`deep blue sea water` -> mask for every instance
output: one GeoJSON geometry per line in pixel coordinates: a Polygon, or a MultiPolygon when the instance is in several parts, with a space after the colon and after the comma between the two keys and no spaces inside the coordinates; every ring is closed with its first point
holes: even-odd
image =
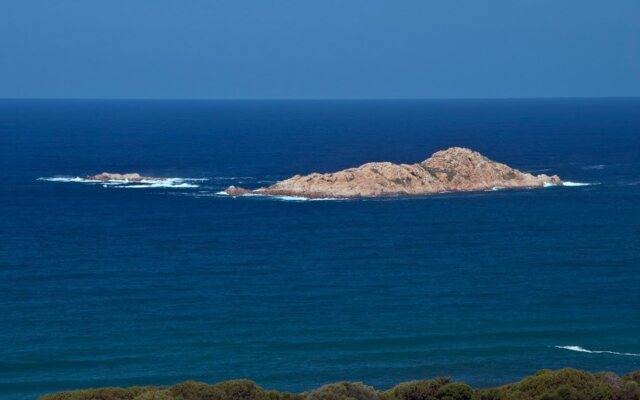
{"type": "Polygon", "coordinates": [[[382,388],[407,380],[447,375],[481,386],[500,384],[546,368],[570,367],[621,372],[640,369],[640,208],[640,99],[568,99],[558,100],[346,101],[0,101],[0,399],[31,399],[45,392],[110,385],[172,384],[189,378],[210,382],[247,377],[270,389],[301,391],[332,381],[357,380],[382,388]],[[592,185],[531,190],[439,195],[425,198],[344,201],[295,201],[216,197],[215,193],[231,183],[254,187],[298,173],[328,172],[372,161],[417,162],[448,146],[465,146],[523,170],[559,174],[563,179],[592,185]],[[88,175],[104,171],[131,172],[169,177],[202,178],[197,188],[123,188],[36,180],[41,177],[88,175]],[[626,354],[578,352],[554,347],[571,345],[626,354]]]}

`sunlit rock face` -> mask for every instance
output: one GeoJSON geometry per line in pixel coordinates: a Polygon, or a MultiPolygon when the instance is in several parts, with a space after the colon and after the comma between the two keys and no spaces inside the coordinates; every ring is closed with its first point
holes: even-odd
{"type": "Polygon", "coordinates": [[[558,176],[536,175],[525,173],[501,163],[493,161],[479,153],[466,148],[453,147],[435,153],[423,162],[415,164],[396,164],[388,162],[374,162],[332,173],[321,174],[297,175],[265,188],[261,188],[254,191],[238,188],[228,188],[226,192],[230,195],[239,195],[255,192],[265,195],[292,196],[311,198],[346,198],[423,195],[445,192],[481,191],[494,189],[539,188],[549,185],[558,185],[563,183],[558,176]]]}

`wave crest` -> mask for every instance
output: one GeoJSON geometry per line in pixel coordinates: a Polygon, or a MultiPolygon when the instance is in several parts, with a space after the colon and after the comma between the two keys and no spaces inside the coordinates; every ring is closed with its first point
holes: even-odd
{"type": "Polygon", "coordinates": [[[572,187],[589,186],[594,184],[592,183],[576,182],[568,181],[564,181],[562,184],[562,186],[572,187]]]}
{"type": "Polygon", "coordinates": [[[605,350],[590,350],[580,346],[574,345],[566,345],[564,346],[556,345],[555,348],[578,352],[588,353],[593,354],[610,354],[628,356],[640,357],[640,354],[636,353],[620,352],[605,350]]]}
{"type": "Polygon", "coordinates": [[[268,200],[287,201],[299,202],[314,201],[333,201],[348,200],[343,198],[310,198],[299,196],[274,195],[270,195],[258,193],[248,193],[236,196],[231,196],[225,191],[219,191],[214,194],[218,196],[238,198],[243,197],[252,198],[256,198],[268,200]]]}

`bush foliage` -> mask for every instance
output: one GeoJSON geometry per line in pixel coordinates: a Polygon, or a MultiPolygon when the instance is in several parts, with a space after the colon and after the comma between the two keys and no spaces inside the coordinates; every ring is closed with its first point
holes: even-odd
{"type": "Polygon", "coordinates": [[[383,391],[377,391],[373,388],[362,383],[344,382],[326,385],[310,392],[297,394],[264,390],[252,381],[246,380],[227,381],[211,385],[193,381],[188,381],[169,387],[152,387],[106,388],[64,392],[42,396],[39,400],[640,400],[640,370],[621,376],[609,372],[592,374],[587,372],[568,368],[554,371],[544,370],[517,382],[494,388],[484,389],[475,389],[461,382],[456,382],[449,378],[439,378],[406,382],[383,391]]]}
{"type": "Polygon", "coordinates": [[[376,390],[361,383],[343,382],[326,385],[311,392],[305,399],[308,400],[380,400],[376,390]]]}

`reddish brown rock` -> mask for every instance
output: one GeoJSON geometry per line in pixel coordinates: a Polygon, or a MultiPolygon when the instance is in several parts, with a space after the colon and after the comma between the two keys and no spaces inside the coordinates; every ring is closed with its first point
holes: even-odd
{"type": "Polygon", "coordinates": [[[466,148],[455,147],[437,152],[425,161],[415,164],[395,164],[388,162],[375,162],[365,164],[359,167],[326,174],[313,173],[305,176],[297,175],[256,191],[232,187],[225,191],[230,194],[238,195],[252,193],[267,195],[281,195],[311,198],[347,198],[393,196],[425,195],[446,192],[482,191],[496,189],[539,188],[549,185],[557,185],[563,183],[558,176],[534,175],[526,173],[489,159],[479,153],[466,148]]]}

